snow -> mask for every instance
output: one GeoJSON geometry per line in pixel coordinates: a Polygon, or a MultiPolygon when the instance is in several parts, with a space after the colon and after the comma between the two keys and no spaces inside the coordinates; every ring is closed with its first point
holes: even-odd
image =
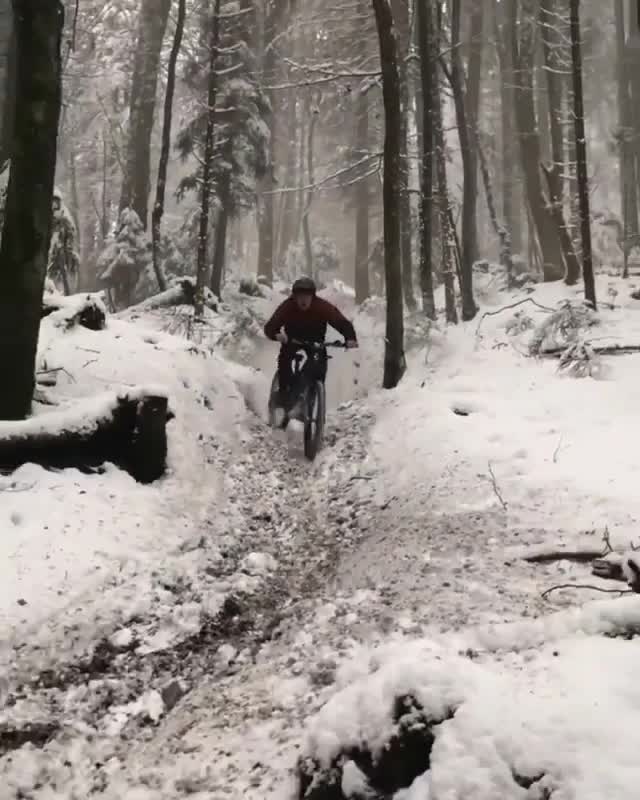
{"type": "MultiPolygon", "coordinates": [[[[431,484],[430,504],[435,511],[449,508],[449,483],[452,473],[466,488],[457,501],[458,509],[476,510],[501,507],[500,494],[507,505],[510,523],[517,525],[534,515],[539,523],[568,531],[602,529],[606,526],[626,543],[633,540],[640,513],[640,500],[636,488],[638,470],[637,443],[633,435],[640,396],[638,373],[640,354],[608,359],[602,379],[573,380],[557,373],[557,360],[532,361],[524,356],[532,330],[509,336],[504,330],[515,313],[507,311],[482,320],[481,337],[476,336],[477,320],[432,342],[430,350],[416,358],[410,375],[394,395],[381,404],[379,423],[375,432],[373,455],[383,464],[385,489],[409,499],[419,485],[431,484]],[[395,457],[388,450],[393,440],[395,457]]],[[[586,335],[597,346],[618,342],[640,345],[640,316],[637,301],[623,299],[618,309],[601,309],[602,324],[586,335]]],[[[566,288],[544,286],[529,296],[539,304],[553,308],[567,293],[566,288]]],[[[494,312],[516,299],[502,295],[482,311],[494,312]]],[[[521,308],[538,322],[546,315],[536,305],[521,308]]],[[[628,296],[629,286],[619,292],[628,296]]]]}
{"type": "MultiPolygon", "coordinates": [[[[0,629],[8,633],[8,641],[38,638],[38,630],[48,646],[52,644],[51,624],[61,633],[69,625],[110,625],[128,615],[140,614],[154,599],[152,572],[168,559],[178,561],[176,553],[196,535],[202,519],[223,489],[221,476],[213,462],[209,442],[218,447],[234,441],[247,411],[224,359],[195,352],[189,341],[111,317],[106,331],[92,331],[77,326],[69,330],[60,329],[54,313],[43,320],[38,361],[57,373],[57,386],[45,391],[56,407],[42,406],[30,420],[18,423],[0,422],[0,436],[92,427],[115,408],[119,397],[136,397],[146,392],[168,396],[175,419],[168,424],[169,466],[167,477],[150,486],[139,486],[128,474],[107,465],[102,474],[85,475],[75,470],[50,472],[29,463],[0,480],[0,629]]],[[[67,300],[64,311],[74,303],[67,300]]]]}
{"type": "MultiPolygon", "coordinates": [[[[381,756],[399,727],[392,714],[396,699],[414,697],[432,726],[434,744],[411,783],[397,786],[384,800],[597,800],[635,800],[640,776],[636,719],[640,704],[640,596],[591,575],[589,563],[528,564],[522,557],[552,550],[600,550],[605,533],[629,583],[636,581],[638,520],[636,415],[640,399],[638,355],[602,356],[591,377],[576,378],[555,359],[529,357],[529,346],[543,320],[569,298],[578,304],[580,287],[537,286],[529,294],[500,290],[492,274],[477,278],[483,317],[453,328],[408,317],[409,372],[395,392],[379,391],[385,311],[375,299],[357,312],[350,292],[337,283],[323,293],[354,318],[362,348],[355,353],[338,353],[330,366],[328,444],[312,466],[297,457],[260,423],[277,348],[260,337],[262,323],[281,297],[281,286],[253,298],[228,290],[218,314],[208,313],[197,344],[181,335],[186,312],[138,309],[108,320],[107,331],[65,330],[44,319],[40,358],[59,375],[51,396],[58,409],[41,408],[27,426],[77,425],[112,407],[118,396],[150,386],[167,393],[175,418],[169,424],[170,473],[155,485],[141,486],[112,466],[101,474],[49,473],[29,464],[2,480],[0,498],[0,624],[9,631],[5,659],[19,662],[0,689],[0,698],[13,698],[0,713],[0,730],[34,720],[64,719],[63,733],[41,748],[28,745],[0,758],[0,771],[10,792],[43,800],[89,796],[174,800],[188,793],[200,800],[290,800],[296,793],[294,771],[301,755],[339,769],[342,794],[355,799],[375,795],[354,749],[381,756]],[[16,681],[106,638],[116,654],[112,673],[36,694],[15,690],[16,681]],[[186,698],[170,708],[162,697],[168,679],[179,681],[186,698]],[[171,648],[181,641],[190,645],[171,659],[171,648]],[[29,659],[12,645],[28,640],[29,659]]],[[[579,340],[591,346],[640,344],[640,302],[628,299],[633,283],[598,278],[604,301],[593,326],[580,329],[579,340]]],[[[547,330],[545,348],[559,332],[547,330]]]]}

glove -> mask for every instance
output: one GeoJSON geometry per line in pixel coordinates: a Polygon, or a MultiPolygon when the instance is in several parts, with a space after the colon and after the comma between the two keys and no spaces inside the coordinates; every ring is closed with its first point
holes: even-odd
{"type": "Polygon", "coordinates": [[[350,349],[354,349],[359,347],[357,340],[347,340],[345,344],[346,348],[350,349]]]}
{"type": "Polygon", "coordinates": [[[275,336],[275,340],[281,343],[282,344],[287,344],[288,340],[288,338],[285,332],[280,332],[275,336]]]}

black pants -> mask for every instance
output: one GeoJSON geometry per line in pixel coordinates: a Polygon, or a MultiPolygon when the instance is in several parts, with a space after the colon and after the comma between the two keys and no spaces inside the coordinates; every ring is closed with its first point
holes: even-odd
{"type": "MultiPolygon", "coordinates": [[[[295,346],[287,345],[282,345],[278,357],[277,365],[278,377],[278,382],[280,390],[280,402],[286,406],[292,401],[298,398],[292,397],[293,381],[292,363],[293,357],[298,350],[295,346]]],[[[328,362],[326,355],[323,351],[313,356],[314,379],[324,382],[327,374],[328,362]]]]}

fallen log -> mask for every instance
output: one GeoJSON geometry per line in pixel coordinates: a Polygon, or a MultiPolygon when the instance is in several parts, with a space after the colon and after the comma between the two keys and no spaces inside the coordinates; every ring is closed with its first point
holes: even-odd
{"type": "MultiPolygon", "coordinates": [[[[638,345],[618,345],[596,346],[590,345],[590,348],[593,353],[600,355],[618,355],[640,353],[640,344],[638,345]]],[[[536,356],[542,358],[560,358],[567,350],[570,345],[563,345],[565,346],[555,347],[540,351],[536,356]]]]}
{"type": "Polygon", "coordinates": [[[166,423],[172,416],[168,410],[168,398],[158,390],[151,391],[138,388],[122,394],[111,393],[80,402],[74,407],[42,414],[20,422],[0,421],[0,472],[9,474],[25,463],[35,463],[46,469],[75,468],[83,472],[92,472],[106,463],[111,463],[124,470],[140,483],[151,483],[163,475],[166,468],[167,444],[166,423]]]}
{"type": "Polygon", "coordinates": [[[593,562],[592,569],[592,574],[606,580],[626,583],[633,592],[640,593],[640,570],[635,558],[630,558],[628,555],[623,557],[614,559],[599,559],[593,562]]]}
{"type": "Polygon", "coordinates": [[[101,293],[65,296],[56,294],[47,294],[43,297],[41,313],[41,318],[50,317],[54,320],[54,324],[68,329],[79,325],[88,329],[96,331],[103,330],[106,326],[106,310],[101,293]]]}
{"type": "Polygon", "coordinates": [[[603,555],[601,548],[600,550],[566,551],[560,550],[556,551],[544,552],[525,556],[524,560],[530,563],[548,563],[565,560],[577,563],[587,563],[592,562],[596,559],[601,559],[603,555]]]}
{"type": "MultiPolygon", "coordinates": [[[[147,311],[183,305],[194,305],[195,301],[195,281],[190,278],[184,278],[166,290],[147,299],[129,309],[130,312],[141,311],[147,311]]],[[[214,293],[205,286],[205,291],[204,306],[213,311],[218,311],[218,299],[214,293]]]]}

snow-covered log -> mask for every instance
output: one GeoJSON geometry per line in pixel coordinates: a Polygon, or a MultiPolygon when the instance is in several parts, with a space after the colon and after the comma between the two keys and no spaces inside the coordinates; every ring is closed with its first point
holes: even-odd
{"type": "Polygon", "coordinates": [[[57,294],[45,294],[43,298],[41,316],[42,318],[51,316],[60,327],[71,328],[77,325],[96,331],[103,330],[106,326],[106,308],[103,301],[103,293],[95,293],[91,294],[80,294],[68,296],[57,294]]]}
{"type": "Polygon", "coordinates": [[[140,483],[150,483],[162,476],[166,469],[167,441],[166,425],[170,417],[167,397],[161,390],[138,388],[123,394],[110,393],[83,401],[70,408],[42,414],[20,422],[0,421],[0,472],[10,473],[25,463],[33,463],[52,469],[75,468],[88,473],[106,463],[111,463],[125,470],[140,483]]]}
{"type": "MultiPolygon", "coordinates": [[[[135,311],[145,311],[183,305],[194,305],[195,297],[195,283],[193,279],[189,278],[184,278],[166,290],[147,299],[138,304],[130,310],[135,311]]],[[[217,311],[218,306],[218,299],[214,293],[209,289],[205,287],[205,300],[204,305],[211,310],[217,311]]]]}

